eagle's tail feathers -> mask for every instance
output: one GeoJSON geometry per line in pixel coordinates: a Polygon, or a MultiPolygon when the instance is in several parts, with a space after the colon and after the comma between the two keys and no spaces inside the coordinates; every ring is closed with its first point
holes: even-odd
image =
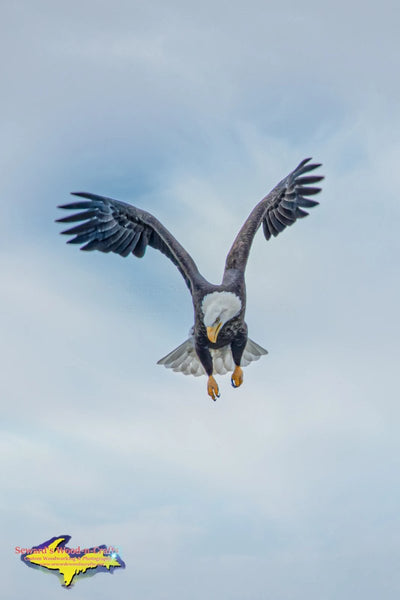
{"type": "Polygon", "coordinates": [[[247,366],[250,362],[258,360],[262,355],[268,354],[268,351],[252,340],[248,338],[246,346],[242,356],[241,362],[241,366],[247,366]]]}
{"type": "MultiPolygon", "coordinates": [[[[193,375],[197,377],[205,374],[205,371],[198,357],[194,347],[193,337],[191,337],[164,357],[160,359],[157,363],[171,369],[176,372],[181,372],[186,375],[193,375]]],[[[226,346],[218,349],[211,350],[213,360],[214,374],[218,374],[222,375],[234,370],[235,367],[231,351],[230,346],[226,346]]],[[[256,361],[263,355],[268,354],[266,350],[249,338],[244,351],[241,362],[242,367],[248,366],[252,361],[256,361]]]]}

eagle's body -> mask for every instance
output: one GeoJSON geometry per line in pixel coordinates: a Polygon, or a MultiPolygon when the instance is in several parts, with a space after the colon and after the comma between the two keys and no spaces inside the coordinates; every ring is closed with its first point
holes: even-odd
{"type": "Polygon", "coordinates": [[[68,209],[80,209],[85,211],[58,220],[62,222],[85,221],[64,232],[75,236],[69,243],[84,244],[82,250],[99,250],[105,252],[115,252],[123,256],[133,253],[136,257],[142,257],[148,245],[163,252],[179,269],[191,293],[194,307],[194,326],[187,341],[163,358],[157,363],[185,374],[208,375],[208,394],[215,400],[219,392],[213,373],[225,373],[233,370],[232,385],[237,388],[243,381],[242,367],[268,352],[248,338],[244,317],[246,307],[245,270],[252,242],[255,234],[261,225],[267,240],[309,213],[302,209],[314,206],[319,203],[307,197],[319,192],[320,188],[306,186],[321,181],[324,177],[304,174],[317,168],[320,164],[308,164],[311,159],[305,159],[264,198],[253,210],[239,232],[227,256],[222,283],[218,285],[211,284],[200,274],[194,261],[174,237],[153,215],[128,204],[113,199],[82,192],[73,194],[86,199],[60,207],[68,209]]]}

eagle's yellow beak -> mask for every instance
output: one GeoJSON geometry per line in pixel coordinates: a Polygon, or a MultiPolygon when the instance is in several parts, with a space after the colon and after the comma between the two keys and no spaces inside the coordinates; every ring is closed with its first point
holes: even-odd
{"type": "Polygon", "coordinates": [[[207,335],[209,340],[213,343],[215,343],[217,339],[220,330],[222,326],[223,325],[220,321],[216,326],[207,327],[207,335]]]}

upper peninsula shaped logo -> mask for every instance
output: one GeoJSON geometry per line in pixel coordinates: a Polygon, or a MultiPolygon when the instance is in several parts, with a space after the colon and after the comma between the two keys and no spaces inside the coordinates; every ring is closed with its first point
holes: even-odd
{"type": "Polygon", "coordinates": [[[112,573],[115,568],[120,567],[125,568],[125,564],[114,549],[103,545],[86,549],[76,548],[70,548],[66,546],[72,536],[62,536],[54,537],[38,546],[26,549],[26,552],[21,554],[21,560],[28,566],[44,571],[57,573],[63,587],[71,587],[73,582],[82,577],[95,575],[100,572],[107,572],[112,573]]]}

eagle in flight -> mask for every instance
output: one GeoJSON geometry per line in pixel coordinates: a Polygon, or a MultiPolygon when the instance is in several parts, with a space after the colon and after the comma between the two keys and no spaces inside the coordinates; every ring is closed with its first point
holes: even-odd
{"type": "Polygon", "coordinates": [[[319,203],[311,198],[322,190],[314,185],[322,180],[322,176],[308,174],[322,165],[310,163],[311,159],[307,157],[266,196],[255,207],[241,228],[227,256],[222,282],[219,286],[211,284],[202,276],[192,258],[169,231],[151,214],[129,204],[106,197],[84,192],[72,193],[83,199],[58,207],[63,209],[81,211],[57,220],[63,223],[83,222],[61,233],[74,236],[68,243],[83,244],[81,250],[99,250],[103,252],[113,252],[125,257],[131,253],[138,258],[143,257],[148,246],[159,250],[174,263],[182,275],[191,294],[194,308],[194,325],[187,340],[157,363],[179,372],[196,376],[207,374],[207,393],[214,401],[219,395],[219,388],[213,375],[232,371],[231,382],[235,389],[243,383],[243,367],[268,352],[248,337],[247,326],[244,319],[246,305],[245,270],[253,238],[261,225],[266,240],[277,235],[297,220],[309,215],[304,209],[313,207],[319,203]]]}

